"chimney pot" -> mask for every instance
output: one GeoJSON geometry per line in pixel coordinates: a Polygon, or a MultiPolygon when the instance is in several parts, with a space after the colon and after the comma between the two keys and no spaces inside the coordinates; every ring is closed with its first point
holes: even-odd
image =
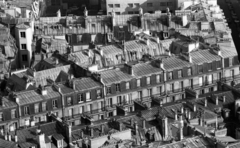
{"type": "Polygon", "coordinates": [[[218,96],[216,96],[215,100],[215,104],[218,105],[218,96]]]}
{"type": "Polygon", "coordinates": [[[143,118],[142,125],[143,123],[142,127],[143,125],[143,129],[146,129],[146,122],[143,118]]]}
{"type": "Polygon", "coordinates": [[[207,107],[207,98],[205,98],[204,102],[204,106],[207,107]]]}
{"type": "Polygon", "coordinates": [[[226,96],[225,95],[221,96],[223,97],[223,101],[225,104],[226,100],[226,96]]]}
{"type": "Polygon", "coordinates": [[[177,122],[178,118],[177,111],[175,111],[175,119],[177,122]]]}

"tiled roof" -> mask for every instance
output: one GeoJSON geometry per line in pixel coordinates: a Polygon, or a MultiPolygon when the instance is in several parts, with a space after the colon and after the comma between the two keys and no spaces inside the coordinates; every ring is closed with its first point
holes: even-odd
{"type": "MultiPolygon", "coordinates": [[[[29,142],[35,139],[36,137],[36,131],[38,128],[36,125],[35,127],[27,128],[28,129],[17,130],[18,141],[21,142],[29,142]]],[[[59,132],[56,125],[56,122],[51,122],[40,126],[41,132],[45,134],[45,136],[50,136],[59,132]]],[[[12,134],[14,134],[13,132],[12,134]]]]}
{"type": "Polygon", "coordinates": [[[7,97],[2,97],[2,100],[5,106],[0,105],[2,106],[0,106],[0,110],[6,109],[9,108],[17,107],[17,104],[11,100],[7,97]]]}
{"type": "Polygon", "coordinates": [[[103,81],[106,85],[114,83],[118,83],[122,81],[128,81],[132,79],[134,77],[130,75],[126,73],[125,73],[119,69],[110,69],[108,70],[107,70],[99,72],[101,75],[101,79],[102,77],[103,81]]]}
{"type": "Polygon", "coordinates": [[[113,56],[120,55],[118,54],[122,55],[123,54],[123,50],[116,44],[111,44],[113,45],[109,45],[100,47],[100,48],[103,52],[104,56],[108,57],[113,56]]]}
{"type": "Polygon", "coordinates": [[[132,66],[133,70],[133,72],[134,76],[138,77],[151,75],[154,74],[159,74],[163,71],[162,69],[152,65],[151,63],[147,62],[145,63],[139,63],[135,65],[132,66]]]}
{"type": "Polygon", "coordinates": [[[174,57],[164,58],[163,60],[164,68],[167,70],[182,69],[180,68],[186,67],[190,67],[192,64],[187,61],[180,56],[176,56],[174,57]]]}
{"type": "Polygon", "coordinates": [[[100,88],[101,86],[102,85],[98,82],[97,82],[91,78],[83,78],[74,80],[75,82],[76,87],[75,85],[76,90],[81,91],[88,90],[96,88],[100,88]]]}
{"type": "Polygon", "coordinates": [[[0,140],[0,147],[3,148],[17,148],[16,144],[15,143],[15,142],[5,140],[1,139],[0,140]]]}
{"type": "Polygon", "coordinates": [[[45,95],[41,95],[39,91],[38,93],[38,90],[30,90],[18,92],[16,94],[19,99],[19,104],[22,105],[28,104],[36,102],[38,102],[53,98],[60,97],[60,94],[55,90],[51,87],[46,87],[45,89],[47,90],[47,94],[45,95]]]}
{"type": "Polygon", "coordinates": [[[238,143],[229,144],[228,147],[231,148],[239,148],[240,146],[240,142],[236,142],[238,143]]]}
{"type": "Polygon", "coordinates": [[[61,93],[66,94],[72,93],[75,91],[70,87],[69,86],[62,84],[57,85],[61,88],[61,93]]]}
{"type": "Polygon", "coordinates": [[[238,55],[237,51],[235,46],[231,46],[230,44],[232,43],[218,43],[220,47],[222,54],[223,58],[226,58],[236,56],[238,55]]]}
{"type": "Polygon", "coordinates": [[[221,60],[221,57],[209,50],[199,50],[195,51],[190,53],[190,54],[192,58],[193,63],[197,64],[201,64],[206,62],[209,63],[207,62],[217,61],[221,60]]]}

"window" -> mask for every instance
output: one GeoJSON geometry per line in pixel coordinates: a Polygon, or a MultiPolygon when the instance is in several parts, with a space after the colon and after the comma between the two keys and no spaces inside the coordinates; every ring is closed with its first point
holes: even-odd
{"type": "Polygon", "coordinates": [[[101,90],[99,90],[101,89],[97,90],[97,98],[101,98],[101,90]]]}
{"type": "Polygon", "coordinates": [[[130,87],[130,83],[128,82],[126,82],[126,89],[129,89],[130,87]]]}
{"type": "Polygon", "coordinates": [[[92,24],[92,28],[95,29],[96,25],[94,24],[92,24]]]}
{"type": "Polygon", "coordinates": [[[148,95],[149,97],[152,96],[152,89],[148,89],[148,95]]]}
{"type": "Polygon", "coordinates": [[[111,87],[107,87],[107,94],[111,94],[111,87]]]}
{"type": "Polygon", "coordinates": [[[26,106],[24,108],[24,115],[29,115],[29,108],[30,107],[26,106]]]}
{"type": "Polygon", "coordinates": [[[127,95],[127,100],[125,100],[129,103],[132,103],[132,94],[131,93],[127,95]]]}
{"type": "Polygon", "coordinates": [[[117,96],[117,102],[118,104],[122,104],[123,100],[122,101],[122,96],[117,96]]]}
{"type": "Polygon", "coordinates": [[[84,101],[83,98],[83,94],[79,94],[78,97],[78,103],[80,103],[84,101]]]}
{"type": "Polygon", "coordinates": [[[107,99],[107,103],[110,107],[111,106],[113,105],[112,100],[112,98],[108,98],[110,99],[107,99]]]}
{"type": "Polygon", "coordinates": [[[118,12],[115,12],[116,15],[120,15],[122,13],[118,12]]]}
{"type": "Polygon", "coordinates": [[[166,2],[160,2],[160,6],[166,6],[166,2]]]}
{"type": "Polygon", "coordinates": [[[178,70],[178,78],[181,78],[182,76],[182,70],[178,70]]]}
{"type": "Polygon", "coordinates": [[[72,105],[72,98],[71,97],[67,97],[67,105],[72,105]]]}
{"type": "Polygon", "coordinates": [[[12,110],[11,111],[11,117],[12,119],[16,118],[16,110],[14,109],[12,110]]]}
{"type": "Polygon", "coordinates": [[[188,68],[188,76],[191,76],[192,75],[192,71],[191,68],[188,68]]]}
{"type": "Polygon", "coordinates": [[[234,77],[234,70],[231,70],[230,72],[230,76],[233,77],[234,77]]]}
{"type": "Polygon", "coordinates": [[[115,4],[116,9],[117,8],[120,8],[120,4],[115,4]]]}
{"type": "Polygon", "coordinates": [[[113,8],[113,4],[109,4],[107,5],[111,8],[113,8]]]}
{"type": "Polygon", "coordinates": [[[120,91],[120,84],[118,84],[120,83],[116,84],[116,91],[120,91]]]}
{"type": "Polygon", "coordinates": [[[160,75],[156,75],[156,82],[159,83],[160,81],[160,75]]]}
{"type": "Polygon", "coordinates": [[[137,79],[137,87],[140,87],[140,81],[141,83],[140,79],[137,79]]]}
{"type": "Polygon", "coordinates": [[[133,3],[129,3],[128,6],[132,8],[133,7],[133,3]]]}
{"type": "Polygon", "coordinates": [[[62,143],[64,142],[62,140],[58,140],[58,147],[62,147],[64,145],[62,143]]]}
{"type": "Polygon", "coordinates": [[[72,116],[73,114],[73,109],[71,108],[69,109],[68,110],[68,116],[72,116]]]}
{"type": "Polygon", "coordinates": [[[221,59],[220,61],[216,61],[216,66],[217,68],[221,68],[221,64],[222,66],[221,59]]]}
{"type": "Polygon", "coordinates": [[[208,83],[211,84],[213,83],[212,75],[208,75],[208,83]]]}
{"type": "Polygon", "coordinates": [[[170,92],[173,92],[174,90],[174,83],[170,84],[170,92]]]}
{"type": "Polygon", "coordinates": [[[229,66],[232,66],[233,58],[231,56],[229,59],[229,66]]]}
{"type": "Polygon", "coordinates": [[[79,108],[79,112],[80,114],[84,113],[84,106],[80,106],[79,108]]]}
{"type": "Polygon", "coordinates": [[[203,65],[198,65],[199,74],[200,73],[204,72],[203,71],[203,65]]]}
{"type": "Polygon", "coordinates": [[[150,77],[145,78],[147,79],[147,85],[151,84],[150,83],[150,77]]]}
{"type": "Polygon", "coordinates": [[[20,32],[21,39],[22,38],[26,38],[26,33],[24,32],[20,32]]]}
{"type": "Polygon", "coordinates": [[[1,111],[0,116],[0,121],[3,121],[3,113],[1,111]]]}
{"type": "Polygon", "coordinates": [[[157,89],[157,91],[160,95],[162,92],[162,86],[158,86],[157,89]]]}
{"type": "Polygon", "coordinates": [[[27,49],[27,48],[26,44],[21,44],[21,48],[25,50],[27,49]]]}
{"type": "Polygon", "coordinates": [[[172,6],[172,2],[167,2],[167,6],[172,6]]]}
{"type": "Polygon", "coordinates": [[[86,101],[90,101],[91,100],[90,96],[90,92],[87,92],[86,95],[86,101]]]}
{"type": "Polygon", "coordinates": [[[152,7],[154,5],[151,3],[147,3],[147,7],[152,7]]]}
{"type": "Polygon", "coordinates": [[[24,62],[28,61],[27,55],[22,55],[22,61],[24,62]]]}
{"type": "Polygon", "coordinates": [[[208,71],[211,71],[212,69],[212,63],[208,63],[208,71]]]}
{"type": "Polygon", "coordinates": [[[135,7],[139,7],[141,5],[138,3],[134,3],[135,7]]]}
{"type": "Polygon", "coordinates": [[[132,11],[128,11],[128,14],[134,14],[134,12],[132,11]]]}
{"type": "Polygon", "coordinates": [[[90,112],[92,111],[92,104],[88,104],[90,105],[87,105],[87,111],[90,112]]]}
{"type": "Polygon", "coordinates": [[[172,80],[173,76],[172,78],[172,72],[169,72],[168,75],[168,79],[171,80],[172,80]]]}
{"type": "Polygon", "coordinates": [[[199,77],[199,86],[203,86],[203,77],[199,77]]]}
{"type": "Polygon", "coordinates": [[[57,100],[53,100],[52,103],[53,108],[57,108],[57,100]]]}
{"type": "Polygon", "coordinates": [[[46,111],[46,102],[43,102],[42,105],[42,111],[46,111]]]}
{"type": "Polygon", "coordinates": [[[109,112],[108,114],[110,118],[111,117],[113,116],[113,112],[109,112]]]}
{"type": "Polygon", "coordinates": [[[35,113],[38,113],[39,111],[39,104],[35,104],[34,107],[35,113]]]}

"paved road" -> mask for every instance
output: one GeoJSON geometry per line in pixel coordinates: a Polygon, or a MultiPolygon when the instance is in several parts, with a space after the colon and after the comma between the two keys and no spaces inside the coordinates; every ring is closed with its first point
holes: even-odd
{"type": "MultiPolygon", "coordinates": [[[[235,25],[233,18],[232,20],[232,15],[230,10],[226,2],[224,1],[226,0],[218,0],[218,4],[223,11],[225,15],[226,18],[231,18],[232,22],[229,26],[230,27],[232,31],[232,35],[235,45],[237,49],[237,52],[240,53],[240,43],[239,32],[238,32],[236,24],[235,25]]],[[[237,0],[227,0],[231,2],[236,13],[239,19],[240,17],[240,2],[239,4],[237,0]]]]}

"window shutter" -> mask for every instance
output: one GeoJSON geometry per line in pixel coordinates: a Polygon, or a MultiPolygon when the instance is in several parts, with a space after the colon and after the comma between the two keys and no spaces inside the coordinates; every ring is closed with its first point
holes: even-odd
{"type": "Polygon", "coordinates": [[[137,83],[136,79],[132,79],[130,82],[130,89],[135,89],[137,84],[137,83]]]}
{"type": "Polygon", "coordinates": [[[192,75],[197,75],[198,73],[198,66],[197,65],[193,65],[192,68],[192,75]]]}
{"type": "Polygon", "coordinates": [[[96,90],[94,88],[92,91],[91,89],[90,98],[92,100],[96,100],[97,99],[96,96],[96,90]]]}
{"type": "Polygon", "coordinates": [[[235,56],[233,60],[233,65],[238,65],[239,63],[239,61],[238,56],[235,56]]]}
{"type": "Polygon", "coordinates": [[[212,69],[213,71],[217,69],[217,61],[213,61],[212,64],[212,69]]]}
{"type": "Polygon", "coordinates": [[[86,102],[86,94],[88,92],[83,93],[83,101],[86,102]]]}
{"type": "Polygon", "coordinates": [[[182,73],[183,73],[183,77],[187,77],[188,75],[187,71],[188,73],[188,68],[186,67],[184,67],[182,73]]]}
{"type": "Polygon", "coordinates": [[[173,79],[178,79],[178,70],[173,70],[173,79]]]}
{"type": "Polygon", "coordinates": [[[224,61],[224,65],[225,69],[227,67],[229,67],[229,58],[225,58],[224,61]]]}
{"type": "Polygon", "coordinates": [[[116,86],[117,85],[113,84],[111,86],[111,94],[115,94],[116,92],[116,86]]]}
{"type": "Polygon", "coordinates": [[[142,87],[146,86],[146,77],[145,76],[141,78],[140,77],[141,82],[140,86],[142,87]]]}
{"type": "Polygon", "coordinates": [[[151,84],[153,85],[156,84],[156,75],[155,74],[151,75],[151,76],[150,80],[151,78],[150,83],[151,84]]]}
{"type": "Polygon", "coordinates": [[[208,71],[208,65],[207,64],[209,63],[203,63],[203,73],[209,72],[208,71]]]}
{"type": "Polygon", "coordinates": [[[122,92],[126,90],[126,82],[121,82],[120,85],[120,91],[122,92]]]}

